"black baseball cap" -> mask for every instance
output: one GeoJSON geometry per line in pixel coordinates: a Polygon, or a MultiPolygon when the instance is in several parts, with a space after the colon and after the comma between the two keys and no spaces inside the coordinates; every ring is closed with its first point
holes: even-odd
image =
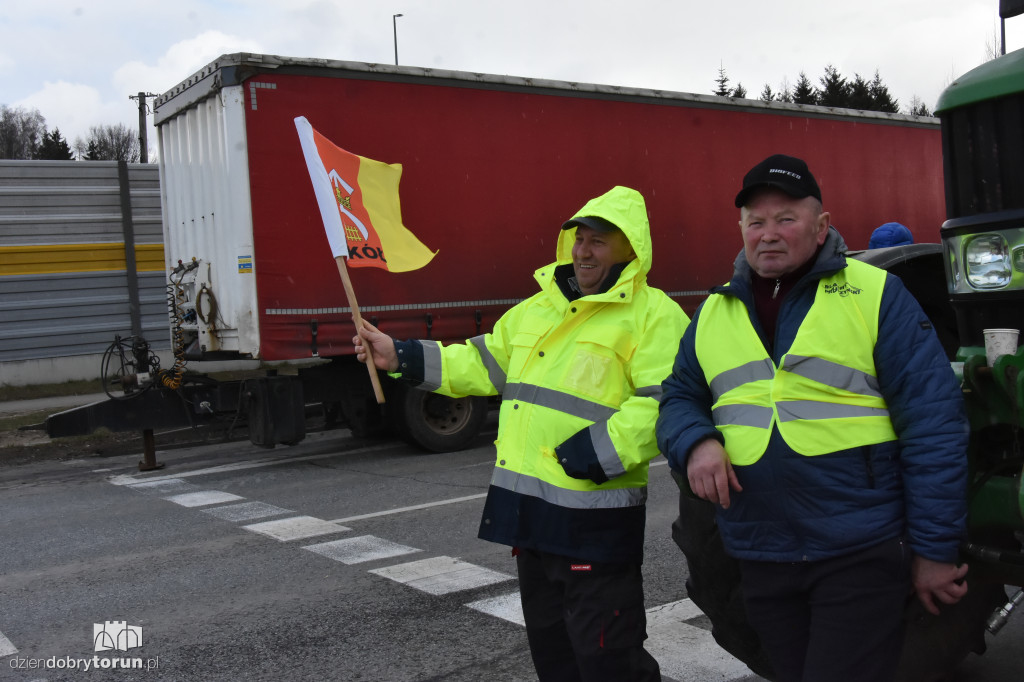
{"type": "Polygon", "coordinates": [[[777,154],[769,157],[754,166],[744,177],[742,190],[736,195],[735,204],[736,208],[742,208],[754,191],[763,187],[774,187],[797,199],[813,196],[821,202],[821,194],[818,184],[803,160],[785,155],[777,154]]]}
{"type": "Polygon", "coordinates": [[[578,216],[565,222],[561,227],[562,230],[566,230],[581,226],[585,226],[600,232],[610,232],[620,229],[615,224],[599,216],[578,216]]]}

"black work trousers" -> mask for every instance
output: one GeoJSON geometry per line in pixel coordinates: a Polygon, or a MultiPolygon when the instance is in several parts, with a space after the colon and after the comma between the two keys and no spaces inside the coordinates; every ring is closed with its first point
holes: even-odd
{"type": "Polygon", "coordinates": [[[604,682],[657,681],[661,679],[658,663],[642,646],[647,634],[640,564],[616,564],[585,561],[532,550],[521,550],[517,558],[522,606],[531,653],[540,682],[604,682]]]}
{"type": "Polygon", "coordinates": [[[910,573],[910,551],[902,539],[895,538],[852,554],[820,561],[788,563],[741,561],[742,587],[749,621],[757,632],[781,682],[887,682],[895,676],[903,644],[903,613],[911,592],[910,573]]]}

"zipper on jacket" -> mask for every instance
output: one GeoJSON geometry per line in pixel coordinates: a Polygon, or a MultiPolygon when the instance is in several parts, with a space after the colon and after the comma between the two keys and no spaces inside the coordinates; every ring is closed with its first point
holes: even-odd
{"type": "Polygon", "coordinates": [[[772,300],[776,298],[779,292],[781,284],[781,278],[777,278],[779,279],[776,279],[775,285],[772,296],[772,300]]]}

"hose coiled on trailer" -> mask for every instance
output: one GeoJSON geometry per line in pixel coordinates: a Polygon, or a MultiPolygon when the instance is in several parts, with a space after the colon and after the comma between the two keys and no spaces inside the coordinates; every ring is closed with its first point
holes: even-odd
{"type": "Polygon", "coordinates": [[[181,386],[186,361],[184,355],[184,333],[182,329],[183,316],[182,305],[185,299],[185,295],[179,279],[176,283],[173,279],[167,286],[167,298],[171,323],[171,337],[174,362],[172,368],[160,371],[159,378],[160,382],[169,389],[176,390],[181,386]]]}

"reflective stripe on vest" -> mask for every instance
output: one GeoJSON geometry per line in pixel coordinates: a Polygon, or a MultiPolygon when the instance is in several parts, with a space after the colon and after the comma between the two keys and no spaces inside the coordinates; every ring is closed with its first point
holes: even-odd
{"type": "Polygon", "coordinates": [[[496,467],[492,476],[491,485],[524,495],[538,498],[557,506],[574,509],[602,509],[632,507],[644,505],[647,499],[647,487],[615,488],[581,491],[561,488],[535,477],[496,467]]]}
{"type": "Polygon", "coordinates": [[[814,301],[777,371],[749,320],[747,308],[733,295],[713,295],[706,303],[697,321],[696,352],[712,394],[714,423],[723,436],[732,463],[743,466],[758,461],[766,449],[774,425],[793,451],[810,456],[896,439],[885,401],[880,393],[873,360],[885,271],[850,259],[845,269],[819,281],[814,301]]]}

